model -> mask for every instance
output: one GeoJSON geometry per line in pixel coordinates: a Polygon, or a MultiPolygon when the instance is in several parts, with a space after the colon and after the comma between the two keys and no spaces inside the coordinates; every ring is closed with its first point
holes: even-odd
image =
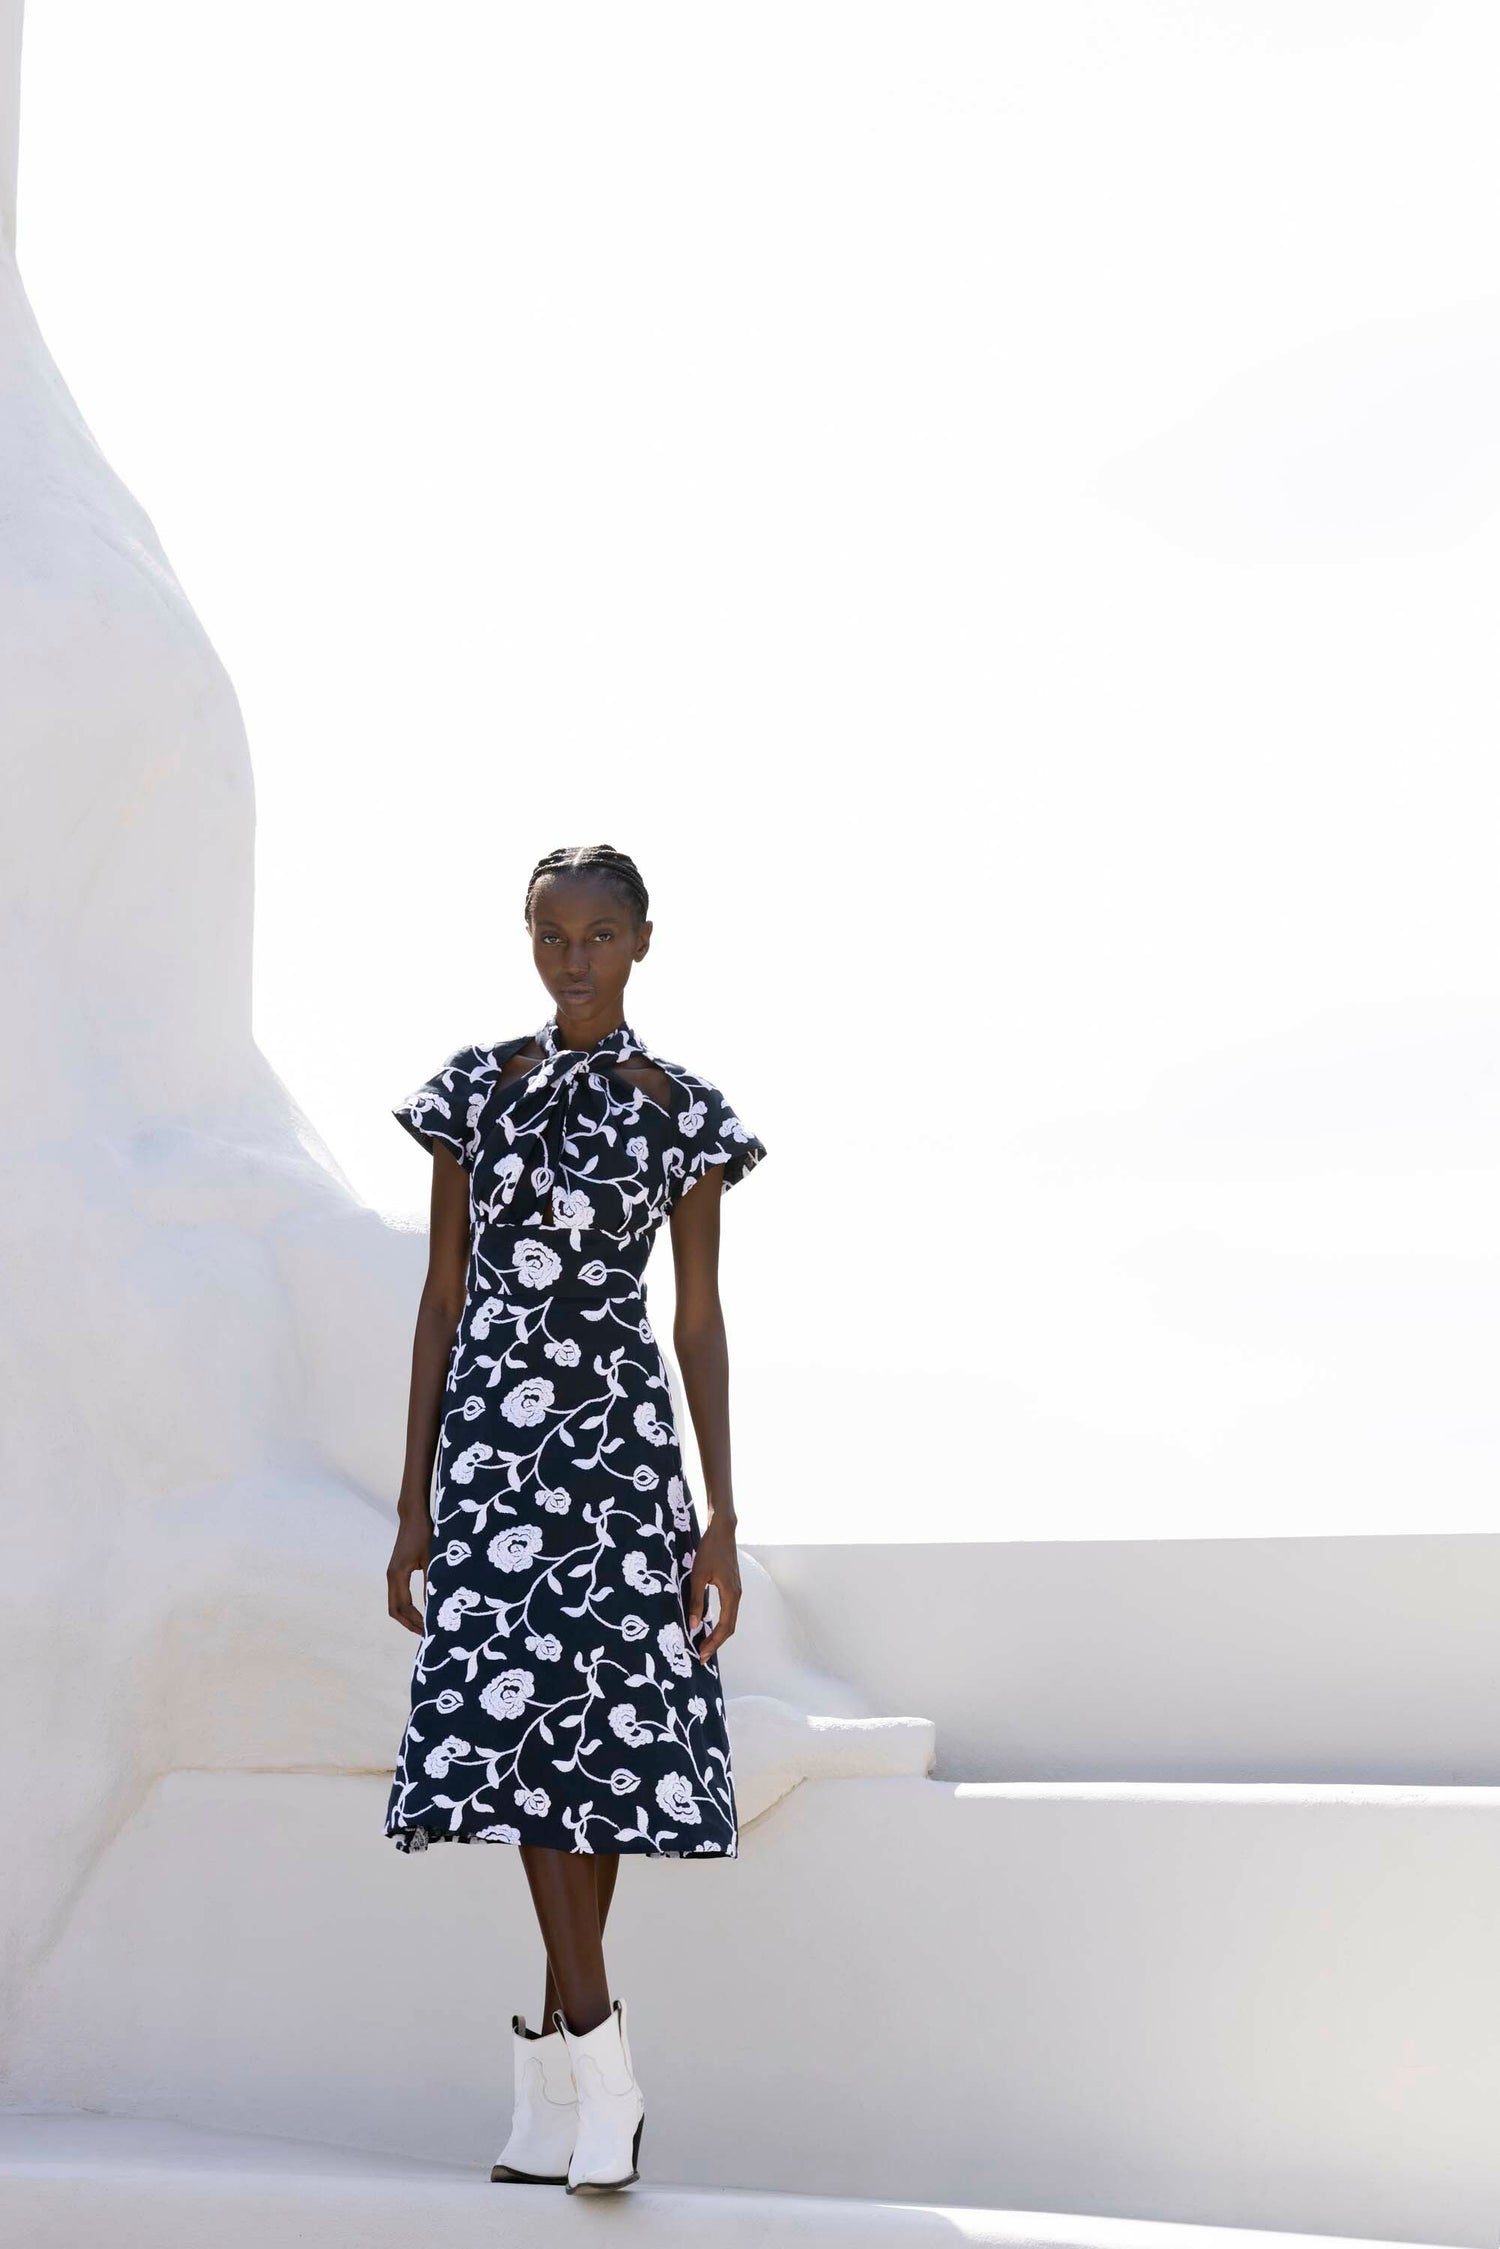
{"type": "Polygon", "coordinates": [[[601,844],[553,851],[533,870],[524,906],[534,959],[554,1010],[535,1035],[460,1049],[393,1113],[433,1154],[429,1268],[417,1317],[399,1528],[388,1571],[389,1614],[421,1637],[385,1830],[403,1852],[441,1842],[517,1844],[525,1867],[547,1960],[542,2033],[514,2016],[515,2102],[512,2130],[491,2177],[602,2191],[636,2179],[645,2104],[632,2066],[623,1999],[610,2000],[601,1941],[620,1857],[730,1859],[739,1841],[718,1651],[734,1630],[740,1595],[730,1464],[727,1349],[718,1287],[719,1201],[766,1153],[712,1083],[646,1049],[624,1016],[624,988],[651,941],[647,891],[631,858],[601,844]],[[676,1279],[675,1351],[703,1465],[707,1521],[700,1534],[641,1275],[658,1228],[669,1217],[676,1279]]]}

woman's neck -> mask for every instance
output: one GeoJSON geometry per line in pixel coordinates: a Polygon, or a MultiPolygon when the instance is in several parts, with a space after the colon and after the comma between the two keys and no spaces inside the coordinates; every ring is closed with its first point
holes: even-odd
{"type": "Polygon", "coordinates": [[[611,1033],[624,1027],[625,1019],[619,1004],[613,1007],[596,1008],[588,1013],[565,1012],[561,1004],[555,1010],[558,1044],[571,1049],[589,1049],[611,1033]]]}

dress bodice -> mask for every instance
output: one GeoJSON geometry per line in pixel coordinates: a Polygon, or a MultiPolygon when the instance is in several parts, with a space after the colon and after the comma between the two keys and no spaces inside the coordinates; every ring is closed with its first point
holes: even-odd
{"type": "Polygon", "coordinates": [[[471,1214],[476,1232],[496,1228],[564,1236],[575,1255],[592,1245],[606,1253],[644,1252],[664,1218],[707,1171],[722,1164],[726,1188],[742,1178],[767,1152],[712,1082],[648,1049],[626,1023],[585,1050],[563,1045],[554,1016],[534,1035],[543,1057],[533,1069],[504,1078],[504,1065],[528,1043],[526,1038],[462,1048],[392,1112],[418,1140],[445,1146],[471,1175],[471,1214]],[[670,1089],[667,1105],[621,1075],[620,1065],[634,1056],[649,1064],[670,1089]]]}

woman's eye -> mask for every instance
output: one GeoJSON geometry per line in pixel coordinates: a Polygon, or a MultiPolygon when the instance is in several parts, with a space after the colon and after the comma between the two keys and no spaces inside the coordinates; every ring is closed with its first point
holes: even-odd
{"type": "Polygon", "coordinates": [[[605,931],[595,932],[596,941],[603,942],[607,942],[612,941],[613,932],[605,931]]]}

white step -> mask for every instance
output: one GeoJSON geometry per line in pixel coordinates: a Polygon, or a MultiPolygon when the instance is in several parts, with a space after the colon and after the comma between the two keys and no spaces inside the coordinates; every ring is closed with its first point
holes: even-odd
{"type": "Polygon", "coordinates": [[[444,2249],[576,2249],[580,2227],[607,2222],[611,2239],[662,2249],[866,2248],[872,2244],[899,2249],[1309,2249],[1330,2249],[1329,2238],[1091,2217],[680,2188],[643,2182],[605,2203],[579,2204],[557,2189],[491,2185],[481,2172],[383,2158],[306,2143],[198,2132],[180,2126],[100,2117],[12,2114],[0,2116],[0,2239],[28,2249],[258,2249],[411,2249],[414,2243],[441,2242],[444,2249]]]}
{"type": "MultiPolygon", "coordinates": [[[[613,1987],[628,2000],[658,2176],[685,2185],[978,2207],[1085,2211],[1190,2224],[1494,2247],[1500,2223],[1500,1912],[1500,1791],[1109,1783],[971,1785],[896,1778],[803,1784],[748,1831],[739,1862],[625,1863],[608,1934],[613,1987]]],[[[540,2009],[540,1950],[516,1853],[496,1846],[396,1855],[381,1839],[385,1779],[183,1772],[159,1786],[101,1860],[12,2026],[13,2104],[95,2109],[474,2164],[503,2130],[509,2109],[508,2016],[540,2009]]]]}
{"type": "MultiPolygon", "coordinates": [[[[954,1779],[1184,1779],[1492,1785],[1500,1782],[1500,1675],[1494,1623],[1500,1612],[1500,1534],[893,1545],[755,1545],[752,1551],[787,1598],[813,1660],[866,1694],[873,1709],[919,1713],[937,1723],[937,1775],[954,1779]]],[[[735,1690],[736,1643],[723,1653],[724,1679],[735,1690]]]]}

